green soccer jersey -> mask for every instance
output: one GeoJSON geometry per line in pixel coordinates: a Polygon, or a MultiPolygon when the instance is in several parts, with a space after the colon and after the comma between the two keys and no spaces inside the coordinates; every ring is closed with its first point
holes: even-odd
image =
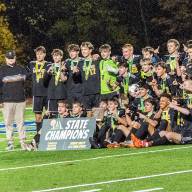
{"type": "Polygon", "coordinates": [[[110,59],[106,59],[108,60],[101,60],[100,63],[100,74],[101,90],[101,95],[107,94],[115,92],[119,90],[119,89],[118,85],[117,87],[113,86],[116,82],[116,73],[118,70],[117,64],[113,61],[110,59]]]}

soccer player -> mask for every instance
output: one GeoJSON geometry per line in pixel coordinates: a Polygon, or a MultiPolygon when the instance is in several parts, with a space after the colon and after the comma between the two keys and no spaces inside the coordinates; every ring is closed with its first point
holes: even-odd
{"type": "Polygon", "coordinates": [[[70,44],[67,49],[69,56],[69,58],[65,61],[68,74],[67,87],[67,99],[70,104],[74,103],[72,102],[74,101],[78,101],[82,102],[83,100],[83,88],[81,76],[79,76],[80,68],[82,68],[84,62],[82,58],[79,57],[80,48],[79,45],[75,44],[70,44]]]}
{"type": "Polygon", "coordinates": [[[38,46],[34,51],[36,56],[36,60],[29,63],[29,67],[28,67],[32,76],[32,82],[33,90],[32,88],[33,100],[33,112],[35,113],[36,127],[37,132],[41,129],[42,123],[42,113],[44,109],[47,110],[47,86],[46,88],[43,82],[43,77],[46,69],[50,62],[45,61],[46,54],[46,50],[45,47],[41,46],[38,46]]]}
{"type": "Polygon", "coordinates": [[[128,98],[129,86],[135,83],[138,83],[139,81],[139,79],[134,75],[129,72],[128,73],[128,68],[127,63],[123,62],[120,62],[118,66],[118,72],[117,81],[118,85],[120,88],[119,92],[120,94],[120,103],[122,106],[126,106],[124,105],[128,104],[128,98]]]}
{"type": "Polygon", "coordinates": [[[83,102],[84,106],[87,110],[91,110],[94,107],[98,107],[100,99],[100,75],[99,60],[93,60],[92,56],[92,52],[94,49],[93,45],[89,42],[83,42],[81,45],[81,53],[83,57],[83,66],[81,66],[80,70],[82,79],[83,91],[84,91],[83,102]]]}
{"type": "Polygon", "coordinates": [[[98,139],[97,143],[99,147],[107,147],[107,144],[109,148],[114,145],[108,145],[114,142],[115,144],[118,143],[124,139],[126,139],[125,138],[122,131],[119,128],[120,124],[121,125],[127,126],[127,123],[125,119],[125,111],[122,109],[120,109],[118,108],[119,104],[117,100],[118,99],[112,99],[108,100],[108,109],[107,113],[104,118],[104,124],[100,130],[99,131],[98,135],[98,139]]]}
{"type": "Polygon", "coordinates": [[[67,74],[64,62],[62,62],[63,56],[63,51],[59,49],[54,49],[52,52],[53,63],[49,65],[46,72],[44,76],[44,83],[48,89],[48,112],[51,113],[58,113],[58,100],[63,100],[67,99],[66,84],[67,78],[67,74]]]}
{"type": "Polygon", "coordinates": [[[122,57],[118,57],[117,59],[120,63],[120,61],[124,61],[126,62],[128,67],[128,71],[132,74],[138,77],[139,77],[140,73],[139,74],[140,68],[140,62],[139,64],[141,57],[140,55],[135,55],[134,53],[134,49],[133,45],[129,44],[124,44],[122,48],[122,55],[123,55],[122,57]]]}
{"type": "Polygon", "coordinates": [[[157,79],[153,79],[151,85],[153,90],[158,98],[162,93],[166,93],[174,95],[173,96],[178,94],[179,88],[179,84],[178,80],[175,76],[171,76],[166,73],[166,66],[164,62],[160,62],[155,66],[155,70],[157,77],[157,79]]]}
{"type": "Polygon", "coordinates": [[[70,116],[70,118],[75,118],[86,117],[86,112],[85,112],[82,104],[78,101],[74,101],[72,104],[72,110],[70,116]]]}
{"type": "Polygon", "coordinates": [[[166,68],[167,72],[170,76],[174,76],[177,75],[179,66],[180,65],[182,61],[181,60],[179,51],[180,45],[179,41],[175,39],[169,39],[167,43],[167,45],[168,55],[165,55],[163,59],[166,64],[166,68]]]}
{"type": "Polygon", "coordinates": [[[118,95],[119,87],[115,84],[117,76],[118,70],[117,64],[110,58],[111,52],[111,46],[107,44],[103,44],[105,45],[100,46],[99,51],[101,55],[101,59],[102,58],[99,65],[100,67],[100,78],[101,88],[100,92],[101,96],[101,100],[106,99],[110,99],[114,97],[118,97],[118,95]]]}
{"type": "Polygon", "coordinates": [[[156,53],[155,55],[155,50],[151,47],[148,46],[142,49],[143,60],[144,59],[149,59],[152,64],[153,65],[154,65],[160,61],[160,59],[158,55],[156,53]]]}
{"type": "MultiPolygon", "coordinates": [[[[69,107],[66,101],[64,100],[59,100],[58,103],[58,114],[52,114],[54,113],[50,114],[44,115],[43,119],[48,119],[65,118],[69,118],[70,116],[69,111],[69,107]]],[[[38,147],[40,140],[41,131],[40,129],[33,138],[33,139],[30,144],[26,145],[26,149],[29,151],[36,150],[38,149],[38,147]]]]}

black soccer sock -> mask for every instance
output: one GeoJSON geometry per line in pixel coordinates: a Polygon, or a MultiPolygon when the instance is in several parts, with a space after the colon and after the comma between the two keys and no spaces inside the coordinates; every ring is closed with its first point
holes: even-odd
{"type": "Polygon", "coordinates": [[[169,142],[165,136],[158,138],[155,140],[153,140],[152,145],[153,146],[164,145],[169,143],[169,142]]]}
{"type": "Polygon", "coordinates": [[[137,131],[137,129],[133,128],[132,128],[130,133],[129,134],[126,138],[125,140],[128,141],[132,140],[131,139],[131,135],[133,132],[134,136],[137,131]]]}
{"type": "Polygon", "coordinates": [[[149,136],[147,139],[147,141],[151,141],[156,140],[160,138],[159,132],[157,131],[155,131],[153,135],[149,136]]]}
{"type": "Polygon", "coordinates": [[[142,123],[140,128],[136,131],[135,136],[140,139],[142,140],[146,138],[144,137],[146,137],[148,132],[148,128],[149,124],[147,123],[142,123]]]}
{"type": "Polygon", "coordinates": [[[115,142],[119,143],[122,139],[124,135],[122,131],[118,129],[117,129],[115,133],[114,139],[113,142],[115,142]]]}
{"type": "Polygon", "coordinates": [[[38,132],[34,137],[34,139],[36,143],[37,147],[38,146],[40,139],[40,134],[38,132]]]}
{"type": "Polygon", "coordinates": [[[39,132],[42,127],[42,122],[36,122],[36,128],[37,134],[39,132]]]}

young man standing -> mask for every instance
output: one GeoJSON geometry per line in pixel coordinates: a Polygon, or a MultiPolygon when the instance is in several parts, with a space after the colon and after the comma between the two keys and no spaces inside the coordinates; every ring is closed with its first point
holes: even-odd
{"type": "Polygon", "coordinates": [[[89,110],[90,110],[94,107],[98,107],[100,99],[100,77],[99,60],[93,60],[92,56],[92,52],[94,48],[92,44],[89,42],[83,42],[81,45],[81,52],[84,59],[82,68],[80,68],[83,86],[84,95],[83,100],[84,107],[89,110]]]}
{"type": "Polygon", "coordinates": [[[178,75],[177,74],[177,68],[179,68],[179,63],[181,63],[180,59],[181,59],[179,52],[180,44],[178,41],[179,40],[173,39],[169,39],[167,43],[167,45],[168,55],[165,55],[163,59],[165,61],[166,65],[166,69],[168,74],[172,76],[178,75]]]}
{"type": "Polygon", "coordinates": [[[99,65],[100,65],[100,74],[101,92],[100,90],[101,95],[101,99],[110,99],[114,97],[118,96],[119,87],[115,84],[117,78],[118,70],[117,64],[110,58],[111,52],[111,46],[107,44],[103,44],[99,49],[99,50],[101,54],[101,58],[102,58],[99,65]]]}
{"type": "Polygon", "coordinates": [[[36,60],[29,63],[29,69],[32,76],[32,80],[33,92],[32,90],[33,98],[33,112],[35,113],[36,127],[37,132],[39,131],[42,125],[42,115],[44,108],[47,109],[47,88],[44,86],[43,79],[44,74],[47,67],[50,63],[46,61],[45,62],[46,50],[43,46],[39,46],[34,50],[36,55],[36,60]]]}
{"type": "Polygon", "coordinates": [[[68,47],[67,52],[68,50],[69,56],[70,58],[65,61],[68,74],[67,87],[67,99],[70,104],[74,103],[72,102],[74,101],[78,101],[82,102],[83,100],[83,89],[82,80],[80,76],[78,75],[80,71],[80,68],[82,68],[84,61],[83,63],[83,59],[80,58],[79,55],[80,50],[79,45],[75,44],[70,44],[68,47]]]}
{"type": "Polygon", "coordinates": [[[5,53],[5,57],[6,65],[3,65],[0,69],[0,80],[2,84],[2,88],[3,92],[2,91],[3,107],[3,113],[6,131],[6,135],[8,143],[7,150],[12,150],[14,149],[13,140],[13,122],[15,121],[18,130],[21,147],[24,151],[26,149],[25,145],[25,141],[26,137],[24,126],[24,113],[26,105],[24,90],[24,84],[26,77],[27,72],[24,68],[16,64],[16,55],[14,51],[9,51],[5,53]]]}
{"type": "Polygon", "coordinates": [[[44,76],[44,83],[48,88],[48,112],[51,113],[58,113],[58,100],[64,100],[67,98],[66,85],[67,78],[67,74],[66,70],[65,65],[62,61],[63,55],[63,51],[59,49],[54,49],[52,52],[53,62],[52,64],[48,66],[48,70],[46,72],[44,76]]]}
{"type": "Polygon", "coordinates": [[[139,75],[140,65],[139,63],[141,58],[139,55],[135,55],[134,53],[134,49],[133,45],[129,44],[125,44],[124,46],[123,44],[122,50],[122,54],[123,56],[118,58],[119,63],[121,61],[122,61],[126,62],[128,67],[128,71],[133,75],[137,76],[139,79],[139,75]]]}

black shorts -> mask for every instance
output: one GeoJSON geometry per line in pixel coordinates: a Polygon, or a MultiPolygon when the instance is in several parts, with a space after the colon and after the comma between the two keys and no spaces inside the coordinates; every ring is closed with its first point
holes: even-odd
{"type": "Polygon", "coordinates": [[[49,99],[48,102],[48,111],[54,113],[58,113],[58,100],[56,99],[49,99]]]}
{"type": "Polygon", "coordinates": [[[47,97],[45,96],[34,96],[33,99],[33,112],[36,113],[42,113],[43,111],[43,109],[44,107],[47,111],[47,97]]]}
{"type": "Polygon", "coordinates": [[[100,98],[100,94],[96,94],[92,95],[85,95],[83,98],[83,103],[84,107],[88,110],[90,110],[94,107],[98,107],[99,106],[100,98]]]}

